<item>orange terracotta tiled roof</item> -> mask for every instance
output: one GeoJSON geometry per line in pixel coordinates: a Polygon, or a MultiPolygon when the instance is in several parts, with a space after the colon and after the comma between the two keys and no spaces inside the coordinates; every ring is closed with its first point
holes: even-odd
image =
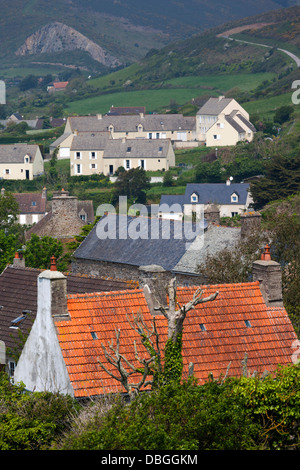
{"type": "MultiPolygon", "coordinates": [[[[256,371],[260,374],[266,370],[273,373],[279,364],[285,365],[292,363],[293,343],[297,338],[286,312],[283,308],[267,308],[263,300],[258,282],[240,284],[229,284],[214,286],[203,286],[204,298],[217,290],[219,294],[215,301],[197,305],[194,310],[189,311],[184,323],[183,344],[184,377],[187,377],[188,363],[194,362],[194,374],[198,379],[200,384],[206,382],[211,372],[215,378],[225,374],[230,363],[229,376],[242,376],[242,362],[247,352],[248,358],[247,367],[250,374],[256,371]]],[[[105,359],[101,343],[108,347],[108,342],[112,340],[116,346],[115,329],[121,329],[121,342],[120,351],[126,358],[134,363],[134,339],[141,355],[144,350],[139,340],[139,335],[132,329],[127,320],[126,314],[141,312],[146,322],[150,324],[152,319],[142,289],[113,292],[68,296],[68,305],[71,321],[56,322],[59,341],[76,398],[124,390],[120,384],[102,369],[98,362],[99,357],[111,371],[116,371],[105,359]]],[[[177,287],[177,300],[181,306],[191,300],[196,287],[177,287]]],[[[167,323],[163,315],[157,315],[157,322],[160,333],[161,344],[165,343],[167,336],[167,323]]]]}
{"type": "Polygon", "coordinates": [[[124,392],[123,387],[114,379],[109,376],[99,365],[98,358],[103,362],[109,370],[115,371],[114,367],[106,361],[101,344],[102,342],[108,350],[108,343],[112,340],[116,346],[115,329],[121,329],[120,346],[120,354],[124,354],[128,360],[137,364],[134,358],[134,340],[136,340],[138,349],[141,354],[147,357],[139,340],[139,336],[131,327],[127,319],[126,314],[130,315],[140,311],[147,322],[151,322],[152,317],[150,313],[142,290],[110,292],[107,296],[102,293],[77,295],[69,296],[68,301],[68,307],[71,317],[70,321],[57,322],[58,337],[73,388],[76,397],[96,396],[100,394],[120,391],[124,392]]]}

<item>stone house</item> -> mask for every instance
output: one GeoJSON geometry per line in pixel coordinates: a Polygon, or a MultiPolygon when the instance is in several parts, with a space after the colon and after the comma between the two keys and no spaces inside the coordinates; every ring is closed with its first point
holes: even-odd
{"type": "Polygon", "coordinates": [[[249,120],[249,113],[232,98],[226,98],[222,95],[217,98],[211,98],[198,110],[196,117],[196,131],[198,139],[206,144],[207,147],[230,146],[242,141],[252,142],[256,130],[249,120]]]}
{"type": "Polygon", "coordinates": [[[193,141],[196,137],[195,132],[195,117],[188,117],[178,114],[145,114],[141,113],[138,115],[119,115],[115,116],[98,114],[94,116],[86,116],[68,117],[65,129],[65,133],[73,135],[76,130],[79,132],[100,132],[109,131],[114,139],[126,138],[161,139],[170,139],[172,143],[193,141]]]}
{"type": "Polygon", "coordinates": [[[203,262],[208,254],[212,255],[226,247],[233,247],[240,238],[241,234],[241,228],[226,227],[213,224],[208,225],[204,222],[200,224],[186,223],[180,221],[146,217],[142,216],[138,217],[122,215],[115,215],[111,213],[103,216],[73,254],[72,271],[89,275],[106,275],[128,279],[139,280],[140,270],[143,266],[156,265],[159,259],[160,270],[167,280],[175,276],[179,285],[192,285],[204,283],[205,279],[198,270],[198,265],[203,262]]]}
{"type": "Polygon", "coordinates": [[[28,241],[33,233],[39,236],[39,237],[48,236],[61,239],[69,239],[81,232],[83,225],[94,222],[94,211],[92,201],[80,201],[74,196],[70,196],[66,190],[54,192],[51,203],[51,208],[47,214],[36,224],[28,230],[26,232],[25,236],[28,241]]]}
{"type": "Polygon", "coordinates": [[[103,173],[103,155],[106,147],[111,136],[109,132],[101,132],[97,133],[91,132],[78,133],[76,130],[71,142],[69,155],[70,157],[70,176],[83,175],[89,175],[103,173]]]}
{"type": "Polygon", "coordinates": [[[116,170],[120,167],[124,167],[127,170],[140,167],[147,171],[168,170],[175,165],[175,155],[170,139],[157,140],[147,139],[123,139],[112,139],[108,141],[104,151],[102,172],[106,175],[113,175],[116,170]]]}
{"type": "MultiPolygon", "coordinates": [[[[135,341],[138,354],[142,356],[144,350],[138,333],[130,325],[126,317],[140,313],[150,328],[155,314],[161,351],[167,338],[167,322],[157,307],[158,295],[162,306],[168,307],[168,299],[158,271],[152,273],[151,269],[142,273],[140,289],[67,295],[68,278],[58,271],[48,270],[39,274],[37,282],[37,314],[15,370],[14,377],[15,382],[23,382],[28,391],[46,391],[71,395],[80,400],[104,395],[108,393],[124,393],[122,385],[99,364],[100,360],[109,372],[116,374],[114,367],[106,358],[103,347],[116,340],[116,330],[120,330],[120,351],[135,367],[139,367],[133,347],[135,341]]],[[[249,376],[255,373],[260,376],[267,371],[275,375],[277,367],[292,364],[298,340],[287,313],[282,305],[281,284],[276,272],[275,279],[269,265],[278,268],[271,260],[259,261],[260,280],[248,283],[202,286],[204,297],[219,292],[215,300],[199,304],[189,311],[184,323],[182,351],[183,361],[183,377],[188,378],[189,363],[193,363],[193,374],[201,386],[212,376],[217,379],[222,376],[237,377],[242,376],[242,363],[247,355],[247,369],[249,376]],[[261,287],[266,295],[262,296],[261,287]]],[[[197,287],[177,287],[176,294],[178,303],[182,306],[192,299],[197,287]]],[[[140,375],[136,372],[131,378],[133,384],[140,380],[140,375]]]]}
{"type": "Polygon", "coordinates": [[[126,170],[140,167],[151,171],[162,170],[166,170],[175,165],[175,156],[173,148],[170,141],[166,139],[162,140],[136,139],[112,139],[109,133],[105,132],[91,133],[86,132],[76,133],[73,137],[70,149],[70,172],[71,176],[82,175],[89,175],[101,173],[112,176],[119,167],[124,167],[126,170]]]}
{"type": "Polygon", "coordinates": [[[0,177],[4,179],[13,180],[23,180],[27,179],[31,180],[35,177],[44,173],[44,163],[42,154],[38,145],[34,145],[23,143],[19,143],[17,144],[10,144],[0,145],[0,177]]]}

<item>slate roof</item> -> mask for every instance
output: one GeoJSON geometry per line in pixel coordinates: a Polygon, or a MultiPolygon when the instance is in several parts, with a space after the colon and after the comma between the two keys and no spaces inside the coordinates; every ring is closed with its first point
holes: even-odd
{"type": "Polygon", "coordinates": [[[44,214],[46,211],[47,198],[43,197],[41,193],[15,193],[14,196],[17,202],[18,202],[20,214],[44,214]]]}
{"type": "Polygon", "coordinates": [[[183,208],[185,204],[191,204],[191,197],[194,192],[198,195],[198,202],[192,204],[208,204],[231,205],[236,205],[237,202],[231,202],[231,194],[236,193],[239,197],[238,204],[245,205],[247,200],[248,192],[250,188],[250,183],[231,183],[229,186],[224,183],[188,183],[186,186],[186,190],[184,195],[175,195],[177,196],[169,195],[161,195],[160,205],[164,203],[169,205],[176,204],[180,204],[183,208]]]}
{"type": "MultiPolygon", "coordinates": [[[[184,195],[162,195],[160,201],[159,207],[158,211],[159,210],[164,208],[160,208],[160,206],[164,205],[165,203],[168,207],[175,206],[171,209],[175,212],[173,213],[178,213],[183,211],[184,207],[184,195]]],[[[167,206],[166,209],[168,209],[167,206]]]]}
{"type": "Polygon", "coordinates": [[[138,114],[142,113],[145,114],[146,110],[144,106],[136,107],[116,107],[112,106],[109,111],[108,114],[109,115],[127,115],[138,114]]]}
{"type": "Polygon", "coordinates": [[[144,131],[151,132],[169,130],[183,130],[181,131],[195,129],[196,123],[195,117],[186,117],[179,114],[168,114],[164,115],[154,114],[147,114],[142,117],[138,115],[122,116],[109,116],[103,115],[101,119],[96,116],[74,116],[68,118],[71,128],[72,133],[77,129],[79,132],[86,131],[94,132],[107,131],[110,125],[114,125],[114,132],[137,132],[138,125],[142,124],[144,131]]]}
{"type": "Polygon", "coordinates": [[[80,245],[74,253],[75,262],[82,259],[94,261],[103,261],[111,263],[125,264],[137,267],[158,264],[168,271],[192,274],[198,274],[198,267],[208,254],[216,253],[225,247],[232,247],[240,237],[240,228],[214,226],[207,228],[207,224],[197,225],[185,225],[181,221],[165,220],[158,218],[115,216],[109,214],[102,218],[80,245]],[[105,231],[109,228],[112,229],[108,238],[105,231]]]}
{"type": "Polygon", "coordinates": [[[223,98],[221,99],[212,97],[208,99],[208,100],[199,110],[196,115],[218,115],[224,111],[224,110],[233,99],[231,98],[223,98]]]}
{"type": "Polygon", "coordinates": [[[238,112],[237,116],[251,131],[256,132],[256,130],[255,126],[242,115],[239,113],[238,112]]]}
{"type": "Polygon", "coordinates": [[[107,131],[105,132],[79,132],[78,135],[74,135],[72,141],[70,149],[74,151],[75,150],[103,150],[106,146],[108,141],[111,137],[111,133],[107,131]]]}
{"type": "Polygon", "coordinates": [[[171,144],[169,139],[127,139],[124,141],[121,139],[112,139],[108,141],[104,151],[103,158],[166,158],[171,144]]]}
{"type": "MultiPolygon", "coordinates": [[[[10,328],[12,320],[16,319],[21,315],[23,310],[28,310],[32,312],[27,314],[24,320],[20,325],[20,328],[23,333],[28,331],[31,327],[36,315],[37,307],[37,277],[43,271],[38,269],[15,267],[9,264],[4,270],[0,276],[0,307],[0,335],[0,339],[6,343],[6,347],[13,348],[16,346],[17,330],[10,328]]],[[[132,289],[137,287],[137,283],[133,281],[128,281],[117,279],[84,275],[71,273],[66,273],[67,279],[67,292],[71,294],[128,289],[132,289]]]]}
{"type": "MultiPolygon", "coordinates": [[[[184,366],[183,377],[187,379],[188,365],[191,361],[194,365],[194,374],[200,385],[207,381],[211,373],[215,379],[225,375],[229,366],[228,376],[242,376],[242,362],[247,354],[247,369],[251,375],[256,371],[261,374],[265,371],[274,372],[279,364],[284,365],[291,364],[294,349],[292,345],[297,338],[287,314],[284,308],[267,308],[263,300],[257,281],[253,283],[203,286],[203,297],[219,291],[216,301],[196,305],[194,310],[189,311],[184,323],[182,356],[184,366]]],[[[107,348],[110,341],[115,341],[115,328],[121,328],[120,351],[128,360],[137,365],[134,355],[133,341],[137,340],[137,347],[140,355],[144,355],[138,334],[130,327],[126,315],[140,312],[149,326],[152,319],[142,290],[138,289],[129,291],[78,295],[69,295],[68,300],[68,308],[71,320],[56,322],[59,342],[76,398],[124,391],[119,382],[102,369],[98,362],[99,358],[110,371],[116,372],[104,357],[102,342],[107,348]]],[[[187,303],[193,297],[196,287],[178,287],[177,292],[177,299],[180,305],[187,303]]],[[[167,325],[165,317],[157,315],[156,320],[160,338],[160,345],[164,344],[167,337],[167,325]]],[[[133,376],[132,380],[138,381],[138,377],[133,376]]]]}
{"type": "Polygon", "coordinates": [[[198,236],[190,245],[182,257],[173,268],[173,272],[200,274],[198,267],[200,264],[204,263],[207,257],[215,254],[226,248],[227,249],[233,249],[240,238],[241,234],[241,229],[237,227],[230,227],[214,225],[209,225],[202,236],[198,236]]]}
{"type": "Polygon", "coordinates": [[[0,145],[0,163],[24,163],[24,156],[29,155],[32,159],[31,164],[34,159],[39,148],[39,145],[34,145],[23,143],[19,143],[15,144],[8,144],[0,145]]]}
{"type": "Polygon", "coordinates": [[[164,221],[160,219],[144,217],[138,217],[138,218],[127,216],[109,214],[106,216],[102,217],[77,249],[74,254],[75,259],[84,259],[98,261],[104,261],[139,266],[156,264],[159,259],[159,265],[166,270],[172,270],[186,252],[186,244],[190,241],[185,235],[182,222],[176,221],[164,221]],[[111,228],[108,239],[106,232],[107,228],[111,228]]]}
{"type": "Polygon", "coordinates": [[[244,127],[243,129],[234,118],[230,116],[225,116],[226,121],[239,133],[245,133],[244,127]]]}

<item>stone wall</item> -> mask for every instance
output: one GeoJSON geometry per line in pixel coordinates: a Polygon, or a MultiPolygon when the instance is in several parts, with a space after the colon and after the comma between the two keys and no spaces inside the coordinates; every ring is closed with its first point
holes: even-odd
{"type": "MultiPolygon", "coordinates": [[[[141,274],[140,267],[119,263],[114,263],[103,261],[97,261],[82,259],[75,259],[72,264],[72,272],[89,275],[103,276],[128,280],[141,281],[141,274]]],[[[185,286],[188,285],[199,285],[204,284],[204,279],[201,275],[197,276],[187,273],[176,273],[177,285],[185,286]]],[[[166,285],[175,274],[169,271],[164,271],[163,275],[159,274],[163,279],[163,284],[166,285]]]]}

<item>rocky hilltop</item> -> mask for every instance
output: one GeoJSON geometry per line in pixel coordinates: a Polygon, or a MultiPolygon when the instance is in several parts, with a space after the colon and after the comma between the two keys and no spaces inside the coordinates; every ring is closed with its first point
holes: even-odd
{"type": "Polygon", "coordinates": [[[122,64],[118,59],[111,55],[100,46],[83,35],[71,27],[59,22],[54,22],[44,26],[28,37],[16,52],[16,55],[21,56],[48,53],[62,52],[76,50],[81,50],[86,52],[96,61],[108,67],[115,67],[122,64]]]}

